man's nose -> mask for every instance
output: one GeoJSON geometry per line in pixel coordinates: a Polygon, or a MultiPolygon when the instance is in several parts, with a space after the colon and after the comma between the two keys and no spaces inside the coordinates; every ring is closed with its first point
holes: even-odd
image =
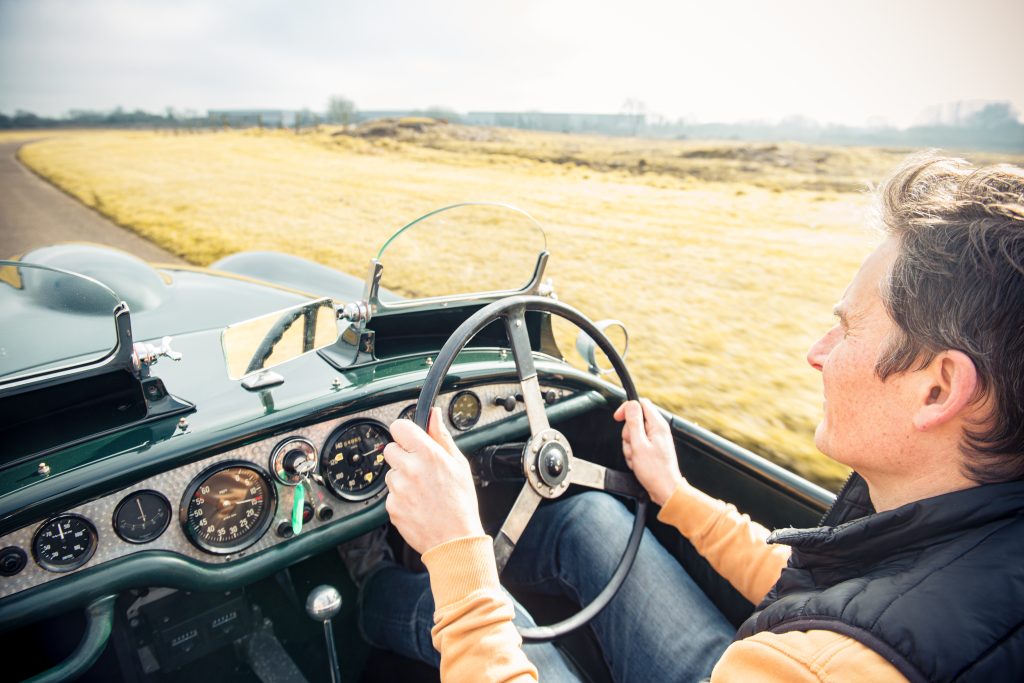
{"type": "Polygon", "coordinates": [[[811,346],[807,354],[807,361],[816,370],[821,371],[825,360],[834,346],[836,336],[838,333],[840,326],[836,325],[828,331],[811,346]]]}

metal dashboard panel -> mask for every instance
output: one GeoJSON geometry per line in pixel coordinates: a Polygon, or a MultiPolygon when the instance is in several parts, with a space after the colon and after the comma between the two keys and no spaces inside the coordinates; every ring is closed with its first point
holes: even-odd
{"type": "MultiPolygon", "coordinates": [[[[320,451],[334,429],[353,420],[370,419],[390,425],[411,402],[405,401],[356,412],[317,424],[288,431],[151,477],[63,512],[80,515],[93,523],[98,535],[96,551],[88,562],[69,572],[54,572],[41,568],[33,558],[32,543],[35,533],[50,517],[1,537],[0,548],[17,545],[30,557],[25,568],[13,577],[0,577],[0,599],[28,589],[128,555],[153,551],[168,551],[213,565],[224,564],[249,556],[290,540],[276,535],[275,530],[278,523],[290,519],[294,488],[279,482],[271,473],[270,478],[276,490],[277,506],[270,528],[257,542],[242,551],[225,555],[208,554],[191,543],[184,532],[180,517],[182,498],[190,482],[211,465],[231,460],[254,465],[270,473],[269,461],[275,446],[287,439],[297,437],[308,438],[320,451]],[[113,517],[116,507],[125,496],[144,489],[158,491],[171,502],[173,519],[164,533],[153,541],[140,545],[124,541],[114,532],[113,517]]],[[[385,490],[366,500],[354,502],[340,499],[319,483],[310,478],[308,502],[317,507],[323,504],[330,506],[334,513],[331,519],[322,522],[317,516],[303,526],[304,530],[330,525],[380,500],[385,490]]],[[[519,415],[525,410],[520,402],[511,413],[495,403],[496,398],[522,392],[519,383],[504,383],[473,388],[483,403],[481,416],[476,429],[519,415]]],[[[439,407],[447,405],[458,391],[443,393],[437,403],[439,407]]],[[[573,392],[553,387],[542,387],[542,391],[552,390],[560,400],[573,392]]],[[[444,419],[457,438],[459,432],[451,426],[445,409],[444,419]]]]}

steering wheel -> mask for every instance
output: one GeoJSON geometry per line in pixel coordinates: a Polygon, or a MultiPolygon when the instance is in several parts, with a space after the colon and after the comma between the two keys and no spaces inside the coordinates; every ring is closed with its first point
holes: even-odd
{"type": "Polygon", "coordinates": [[[571,617],[552,625],[518,629],[525,642],[544,642],[560,637],[584,625],[604,608],[620,588],[635,559],[643,532],[648,498],[646,492],[631,472],[612,470],[574,456],[567,438],[550,426],[541,394],[525,320],[526,310],[539,311],[557,315],[573,323],[589,335],[607,356],[616,371],[629,401],[638,399],[636,388],[622,358],[611,343],[592,321],[570,306],[552,299],[524,295],[502,299],[479,310],[460,325],[444,344],[427,375],[416,406],[414,422],[426,431],[429,414],[453,361],[475,335],[498,319],[504,321],[516,366],[531,435],[522,453],[522,466],[526,481],[494,541],[494,549],[499,575],[503,570],[524,530],[541,500],[561,498],[571,483],[630,497],[637,501],[635,520],[625,549],[617,567],[608,583],[592,601],[571,617]]]}

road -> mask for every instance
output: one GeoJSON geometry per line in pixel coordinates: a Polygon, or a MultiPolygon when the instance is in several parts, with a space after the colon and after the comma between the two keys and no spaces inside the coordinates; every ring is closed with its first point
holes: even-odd
{"type": "Polygon", "coordinates": [[[0,259],[22,254],[34,248],[58,242],[75,241],[108,245],[124,250],[145,260],[166,263],[185,263],[182,259],[173,255],[134,233],[115,224],[39,178],[21,164],[16,157],[17,150],[25,141],[0,143],[0,259]]]}

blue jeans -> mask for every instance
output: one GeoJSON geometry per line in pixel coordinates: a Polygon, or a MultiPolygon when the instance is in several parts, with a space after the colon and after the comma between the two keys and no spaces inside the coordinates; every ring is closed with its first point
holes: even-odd
{"type": "MultiPolygon", "coordinates": [[[[696,681],[709,676],[712,668],[732,640],[735,630],[676,561],[646,529],[637,558],[623,586],[605,609],[589,622],[615,681],[696,681]]],[[[588,492],[538,508],[503,573],[502,581],[537,593],[567,597],[581,604],[586,604],[604,587],[616,567],[631,530],[633,516],[619,501],[603,493],[588,492]]],[[[389,564],[371,575],[364,587],[360,620],[364,636],[372,644],[438,666],[440,658],[430,639],[434,606],[427,575],[389,564]]],[[[579,681],[552,644],[524,644],[524,652],[538,670],[542,681],[579,681]]],[[[532,618],[517,604],[516,624],[533,625],[532,618]]]]}

